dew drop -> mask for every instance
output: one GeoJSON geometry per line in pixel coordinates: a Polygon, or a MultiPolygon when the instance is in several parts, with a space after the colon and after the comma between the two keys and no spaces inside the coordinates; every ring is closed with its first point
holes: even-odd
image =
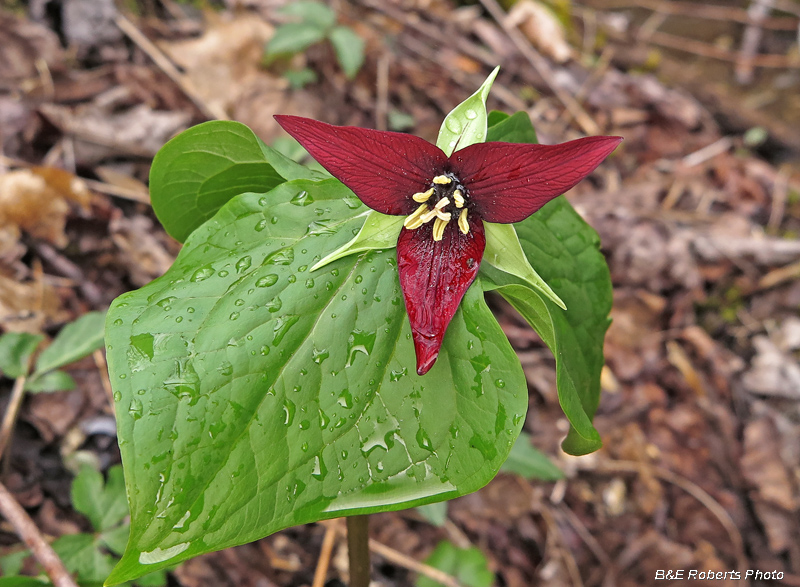
{"type": "Polygon", "coordinates": [[[314,287],[314,281],[312,278],[308,278],[305,283],[305,287],[309,289],[313,289],[314,287]]]}
{"type": "Polygon", "coordinates": [[[284,421],[284,425],[292,425],[293,421],[296,411],[296,405],[291,400],[287,399],[283,402],[284,421]]]}
{"type": "Polygon", "coordinates": [[[249,269],[252,263],[252,258],[248,255],[243,257],[236,262],[235,266],[237,273],[242,273],[249,269]]]}
{"type": "Polygon", "coordinates": [[[131,400],[129,407],[129,413],[133,418],[135,420],[140,420],[143,414],[143,405],[141,401],[135,398],[131,400]]]}
{"type": "Polygon", "coordinates": [[[320,365],[323,361],[329,357],[329,353],[327,349],[323,349],[319,350],[313,347],[312,352],[312,356],[313,362],[320,365]]]}
{"type": "Polygon", "coordinates": [[[262,288],[271,286],[278,282],[278,275],[273,273],[267,275],[260,278],[256,281],[256,286],[262,288]]]}
{"type": "Polygon", "coordinates": [[[267,302],[265,305],[269,312],[274,313],[278,312],[282,306],[282,302],[279,296],[267,302]]]}
{"type": "Polygon", "coordinates": [[[306,190],[302,190],[295,195],[289,202],[297,206],[307,206],[313,203],[314,201],[310,194],[306,190]]]}
{"type": "Polygon", "coordinates": [[[456,117],[452,116],[448,116],[446,119],[445,124],[448,130],[454,133],[460,133],[462,129],[462,125],[460,121],[456,117]]]}
{"type": "Polygon", "coordinates": [[[472,120],[476,119],[478,115],[476,111],[472,109],[467,109],[465,113],[465,117],[470,120],[472,120]]]}
{"type": "Polygon", "coordinates": [[[116,391],[113,395],[114,400],[118,402],[119,401],[122,399],[122,395],[120,391],[116,391]]]}
{"type": "Polygon", "coordinates": [[[360,284],[363,280],[363,278],[361,275],[357,275],[354,280],[356,284],[360,284]]]}
{"type": "Polygon", "coordinates": [[[265,219],[260,219],[256,224],[254,228],[255,232],[260,232],[264,230],[266,228],[267,224],[267,220],[265,219]]]}
{"type": "Polygon", "coordinates": [[[218,274],[219,277],[224,278],[228,276],[229,274],[230,273],[226,270],[220,270],[218,274]]]}
{"type": "Polygon", "coordinates": [[[239,312],[233,312],[229,315],[229,319],[233,321],[233,320],[237,320],[239,318],[240,314],[239,312]]]}
{"type": "Polygon", "coordinates": [[[353,399],[351,394],[348,389],[344,389],[340,394],[336,402],[343,407],[349,409],[353,407],[353,399]]]}
{"type": "Polygon", "coordinates": [[[267,205],[268,201],[266,197],[260,197],[258,201],[258,205],[263,207],[267,205]]]}
{"type": "Polygon", "coordinates": [[[119,326],[123,324],[123,320],[121,319],[115,319],[113,323],[114,325],[119,326]]]}

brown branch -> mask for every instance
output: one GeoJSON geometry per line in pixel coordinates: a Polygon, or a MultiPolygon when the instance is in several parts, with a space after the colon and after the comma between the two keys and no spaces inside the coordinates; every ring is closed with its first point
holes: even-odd
{"type": "MultiPolygon", "coordinates": [[[[747,10],[741,8],[718,5],[710,5],[687,2],[660,0],[622,0],[607,7],[612,10],[630,7],[638,7],[673,16],[685,16],[709,20],[731,21],[746,24],[750,23],[750,17],[747,10]]],[[[768,29],[794,31],[798,25],[797,19],[790,17],[767,17],[761,22],[761,26],[768,29]]]]}
{"type": "Polygon", "coordinates": [[[516,28],[509,25],[506,19],[506,14],[496,0],[480,0],[481,3],[503,29],[519,51],[530,63],[555,95],[570,112],[584,132],[590,135],[596,135],[600,133],[599,127],[573,96],[556,82],[554,74],[547,60],[534,49],[526,37],[516,28]]]}
{"type": "Polygon", "coordinates": [[[312,587],[323,587],[325,582],[337,533],[336,528],[337,522],[333,521],[325,523],[326,531],[324,536],[318,561],[313,580],[312,587]]]}
{"type": "Polygon", "coordinates": [[[78,587],[68,572],[60,558],[46,541],[31,518],[2,483],[0,483],[0,512],[11,524],[18,535],[28,547],[36,559],[42,566],[55,587],[78,587]]]}
{"type": "Polygon", "coordinates": [[[14,429],[17,418],[24,396],[24,388],[27,376],[23,375],[15,379],[10,400],[3,418],[0,428],[0,460],[4,455],[14,429]]]}
{"type": "MultiPolygon", "coordinates": [[[[661,46],[701,56],[735,63],[739,58],[738,54],[697,40],[661,32],[653,32],[648,41],[661,46]]],[[[795,57],[779,54],[760,54],[752,56],[752,65],[756,67],[780,69],[800,69],[800,61],[795,57]]]]}

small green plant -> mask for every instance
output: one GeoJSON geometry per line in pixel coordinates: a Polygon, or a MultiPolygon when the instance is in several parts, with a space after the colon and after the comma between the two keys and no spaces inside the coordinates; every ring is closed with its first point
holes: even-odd
{"type": "Polygon", "coordinates": [[[0,373],[9,378],[16,379],[25,376],[24,390],[32,392],[48,392],[70,390],[75,387],[75,382],[69,375],[59,369],[88,355],[102,347],[105,314],[100,312],[89,312],[74,322],[66,325],[53,340],[52,344],[41,352],[36,361],[32,373],[30,369],[31,357],[44,339],[43,335],[26,333],[6,333],[0,337],[0,373]]]}
{"type": "MultiPolygon", "coordinates": [[[[589,453],[602,446],[592,421],[599,400],[603,342],[611,303],[611,281],[597,235],[560,195],[589,174],[619,143],[620,137],[589,137],[557,145],[539,146],[528,114],[487,113],[485,101],[496,72],[445,118],[435,145],[410,135],[331,125],[288,115],[275,118],[327,170],[326,174],[299,164],[261,141],[243,124],[218,120],[189,129],[165,145],[153,161],[149,183],[154,210],[167,231],[185,245],[167,274],[114,300],[106,320],[106,345],[132,522],[127,550],[106,581],[111,586],[207,552],[254,540],[290,526],[338,517],[366,521],[366,514],[431,504],[474,492],[492,479],[509,456],[525,420],[529,394],[520,361],[483,298],[486,290],[499,293],[532,325],[555,356],[559,400],[571,426],[561,447],[574,456],[589,453]]],[[[518,471],[558,477],[526,441],[508,466],[518,471]]]]}
{"type": "MultiPolygon", "coordinates": [[[[454,577],[465,587],[490,587],[494,580],[494,574],[488,569],[488,561],[480,550],[476,547],[460,548],[448,541],[441,541],[425,561],[425,563],[454,577]]],[[[416,587],[441,587],[442,584],[428,577],[420,576],[416,583],[416,587]]]]}
{"type": "MultiPolygon", "coordinates": [[[[333,10],[323,3],[309,0],[291,3],[281,9],[280,14],[296,19],[296,21],[283,24],[276,29],[272,38],[266,46],[265,61],[268,66],[280,57],[290,56],[304,51],[313,45],[327,40],[333,46],[338,63],[349,79],[355,78],[364,61],[364,41],[349,27],[336,24],[336,16],[333,10]]],[[[297,71],[290,71],[285,74],[293,87],[301,87],[316,80],[316,73],[307,68],[297,71]]]]}
{"type": "MultiPolygon", "coordinates": [[[[68,571],[75,576],[80,587],[100,587],[124,551],[130,531],[129,513],[121,465],[109,468],[107,480],[91,466],[84,464],[72,483],[71,496],[74,509],[88,518],[94,532],[65,535],[52,542],[52,546],[63,562],[68,571]]],[[[0,558],[0,566],[5,575],[13,575],[19,572],[23,561],[30,553],[26,550],[0,558]]],[[[0,580],[0,587],[45,587],[52,584],[33,577],[12,576],[0,580]]],[[[160,570],[142,577],[129,584],[144,587],[160,587],[166,584],[166,571],[160,570]]]]}

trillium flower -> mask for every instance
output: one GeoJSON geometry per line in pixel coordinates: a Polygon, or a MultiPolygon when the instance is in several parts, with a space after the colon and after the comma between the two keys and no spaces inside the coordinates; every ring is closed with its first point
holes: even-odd
{"type": "Polygon", "coordinates": [[[446,329],[466,291],[476,277],[486,244],[483,222],[510,223],[522,221],[551,200],[573,187],[595,169],[619,144],[621,137],[588,137],[556,145],[521,144],[497,142],[472,144],[448,156],[438,147],[412,135],[353,127],[340,127],[301,117],[278,115],[275,120],[292,136],[326,169],[355,193],[364,204],[381,214],[406,216],[397,243],[398,272],[415,346],[418,374],[423,375],[432,367],[438,355],[446,329]]]}

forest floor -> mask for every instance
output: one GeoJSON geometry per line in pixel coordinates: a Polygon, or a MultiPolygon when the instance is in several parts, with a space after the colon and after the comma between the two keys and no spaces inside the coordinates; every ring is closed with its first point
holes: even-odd
{"type": "MultiPolygon", "coordinates": [[[[421,562],[441,539],[482,549],[499,586],[636,586],[656,584],[657,570],[738,571],[747,584],[800,585],[800,89],[797,35],[800,5],[786,0],[756,26],[748,26],[747,3],[707,8],[669,0],[572,2],[572,15],[547,21],[531,1],[519,0],[510,21],[493,0],[465,6],[438,0],[334,0],[338,19],[366,40],[366,62],[354,80],[346,79],[327,45],[318,45],[284,63],[263,67],[263,47],[280,21],[281,0],[230,0],[223,4],[146,0],[122,3],[136,12],[122,14],[110,1],[32,0],[0,10],[0,329],[52,334],[89,311],[105,311],[112,299],[165,273],[181,246],[162,231],[149,205],[146,181],[152,156],[173,134],[204,120],[223,117],[247,123],[268,145],[282,138],[272,114],[297,114],[335,123],[407,131],[432,141],[445,113],[476,89],[496,64],[503,66],[489,100],[491,109],[528,112],[544,144],[591,134],[621,135],[626,140],[611,159],[567,195],[578,211],[600,234],[614,284],[613,322],[606,338],[603,395],[595,420],[605,448],[587,457],[568,457],[558,448],[567,426],[556,397],[554,360],[539,338],[508,305],[493,297],[490,303],[522,362],[531,394],[525,430],[567,475],[552,484],[503,473],[477,493],[452,501],[444,527],[431,526],[415,511],[373,515],[372,539],[421,562]],[[15,179],[46,177],[41,193],[15,191],[15,179]],[[779,581],[745,581],[747,570],[784,573],[779,581]],[[316,78],[301,88],[285,72],[307,70],[316,78]]],[[[93,453],[104,471],[120,461],[102,353],[97,353],[66,368],[78,384],[74,390],[26,397],[2,469],[3,482],[49,538],[91,529],[69,499],[77,453],[93,453]]],[[[172,586],[311,586],[327,525],[313,524],[184,563],[168,577],[172,586]]],[[[373,574],[376,586],[410,586],[417,579],[409,564],[375,554],[373,574]]],[[[337,538],[327,576],[332,586],[347,573],[343,542],[337,538]]],[[[0,521],[0,559],[22,548],[10,524],[0,521]]],[[[0,378],[0,406],[6,409],[14,380],[0,378]]],[[[742,585],[729,575],[714,585],[742,585]]],[[[36,572],[30,559],[22,570],[36,572]]]]}

